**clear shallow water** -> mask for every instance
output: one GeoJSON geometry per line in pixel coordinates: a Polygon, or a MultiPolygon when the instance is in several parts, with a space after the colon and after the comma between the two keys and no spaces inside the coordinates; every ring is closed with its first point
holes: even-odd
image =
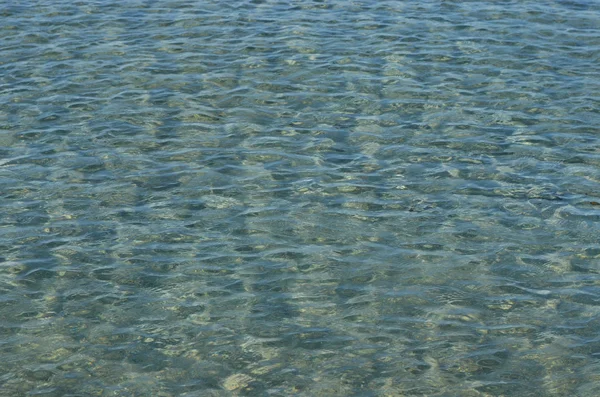
{"type": "Polygon", "coordinates": [[[465,2],[461,1],[199,1],[81,1],[66,5],[44,0],[0,4],[0,193],[0,396],[553,396],[597,396],[600,392],[600,113],[600,5],[594,1],[465,2]]]}

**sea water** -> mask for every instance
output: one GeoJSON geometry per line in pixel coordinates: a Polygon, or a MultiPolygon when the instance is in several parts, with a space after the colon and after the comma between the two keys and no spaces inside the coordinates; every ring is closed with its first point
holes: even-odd
{"type": "Polygon", "coordinates": [[[255,0],[78,0],[0,1],[0,396],[599,396],[600,384],[600,3],[594,0],[495,1],[255,0]]]}

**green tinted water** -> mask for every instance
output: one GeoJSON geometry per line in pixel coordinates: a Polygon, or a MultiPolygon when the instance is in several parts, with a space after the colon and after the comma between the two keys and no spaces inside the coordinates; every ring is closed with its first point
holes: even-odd
{"type": "Polygon", "coordinates": [[[29,0],[0,6],[0,396],[597,396],[600,392],[600,113],[600,7],[595,1],[489,2],[429,1],[82,1],[70,3],[29,0]]]}

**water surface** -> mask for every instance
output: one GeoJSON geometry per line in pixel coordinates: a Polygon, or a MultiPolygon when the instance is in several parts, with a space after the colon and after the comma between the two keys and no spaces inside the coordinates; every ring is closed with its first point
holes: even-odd
{"type": "Polygon", "coordinates": [[[597,1],[219,1],[26,1],[0,3],[0,396],[596,396],[600,394],[600,7],[597,1]]]}

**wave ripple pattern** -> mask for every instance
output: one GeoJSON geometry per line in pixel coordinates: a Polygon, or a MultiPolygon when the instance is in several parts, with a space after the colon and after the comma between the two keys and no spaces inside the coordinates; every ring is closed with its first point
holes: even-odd
{"type": "Polygon", "coordinates": [[[600,396],[600,3],[593,0],[488,1],[260,0],[76,0],[0,1],[0,397],[39,396],[465,396],[600,396]]]}

